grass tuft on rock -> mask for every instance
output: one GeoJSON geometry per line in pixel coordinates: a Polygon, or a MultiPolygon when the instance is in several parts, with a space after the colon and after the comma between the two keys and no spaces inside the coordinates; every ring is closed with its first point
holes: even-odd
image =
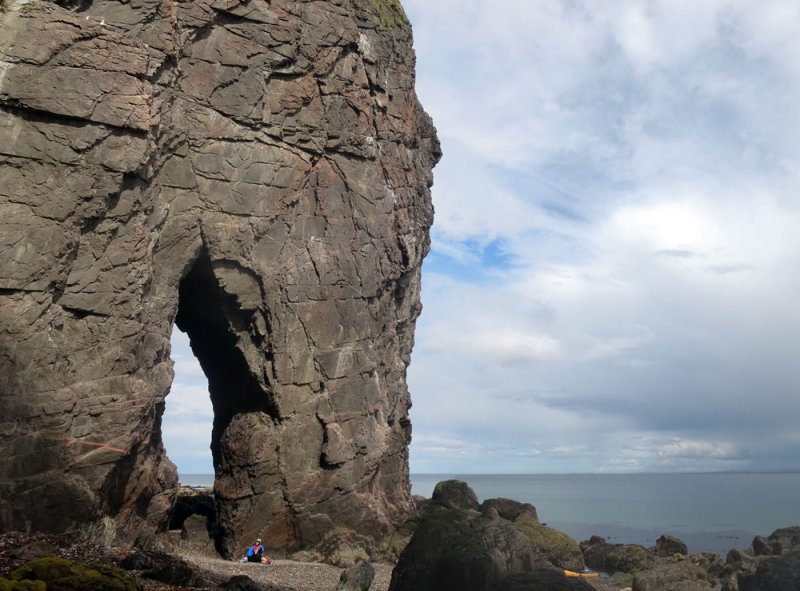
{"type": "Polygon", "coordinates": [[[399,0],[373,0],[369,8],[379,16],[381,24],[381,30],[389,30],[394,28],[405,27],[409,26],[409,21],[399,0]]]}

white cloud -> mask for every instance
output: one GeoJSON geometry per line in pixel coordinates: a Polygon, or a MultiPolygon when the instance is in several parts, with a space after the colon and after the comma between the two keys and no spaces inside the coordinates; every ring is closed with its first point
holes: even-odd
{"type": "Polygon", "coordinates": [[[785,2],[750,3],[739,0],[619,2],[582,5],[566,2],[407,2],[418,48],[418,91],[438,128],[445,155],[435,174],[433,252],[423,276],[423,310],[409,374],[415,431],[411,462],[448,468],[445,456],[433,462],[415,442],[436,433],[490,447],[540,450],[527,466],[532,471],[606,471],[758,468],[798,447],[776,434],[800,412],[791,394],[800,382],[793,358],[800,345],[800,319],[795,309],[800,283],[798,168],[800,20],[799,8],[785,2]],[[502,259],[486,254],[500,243],[502,259]],[[448,22],[448,36],[439,35],[442,22],[448,22]]]}
{"type": "Polygon", "coordinates": [[[180,474],[194,473],[213,474],[214,472],[210,449],[212,419],[204,420],[191,419],[187,422],[171,421],[163,430],[163,440],[168,456],[177,466],[180,474]]]}
{"type": "Polygon", "coordinates": [[[629,353],[650,342],[655,338],[655,334],[646,327],[640,327],[638,336],[620,337],[602,339],[595,337],[587,337],[590,344],[587,352],[585,358],[591,360],[597,360],[606,359],[629,353]]]}
{"type": "Polygon", "coordinates": [[[502,328],[491,330],[465,330],[463,326],[457,327],[442,327],[439,332],[431,335],[425,346],[430,349],[435,348],[445,350],[452,354],[460,355],[464,354],[480,357],[488,361],[493,360],[500,363],[533,362],[556,357],[559,352],[559,343],[547,335],[529,333],[511,328],[502,328]]]}
{"type": "Polygon", "coordinates": [[[676,438],[672,441],[658,446],[656,454],[660,458],[730,458],[734,456],[736,449],[730,442],[717,442],[697,440],[684,440],[676,438]]]}
{"type": "Polygon", "coordinates": [[[169,393],[166,398],[164,414],[162,420],[162,435],[168,457],[177,465],[180,473],[198,473],[209,474],[214,472],[209,448],[214,415],[209,393],[207,380],[197,360],[191,351],[187,335],[174,328],[172,333],[171,342],[175,376],[169,393]]]}
{"type": "Polygon", "coordinates": [[[213,418],[213,407],[211,403],[207,385],[186,385],[174,382],[168,396],[164,416],[167,418],[177,417],[182,415],[201,416],[207,418],[213,418]]]}

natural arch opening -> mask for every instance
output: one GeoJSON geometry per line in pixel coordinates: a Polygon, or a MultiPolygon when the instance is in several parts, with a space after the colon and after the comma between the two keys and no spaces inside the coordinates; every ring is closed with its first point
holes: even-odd
{"type": "MultiPolygon", "coordinates": [[[[268,385],[255,375],[245,356],[246,343],[242,342],[242,336],[263,338],[263,335],[252,335],[251,330],[256,311],[243,309],[236,295],[227,293],[223,288],[207,254],[203,254],[180,283],[178,313],[174,324],[189,336],[191,348],[207,378],[214,415],[211,444],[212,459],[216,474],[224,462],[220,442],[220,438],[236,414],[251,412],[263,412],[275,417],[275,411],[268,385]]],[[[232,265],[221,263],[217,265],[221,275],[231,271],[232,265]]]]}
{"type": "Polygon", "coordinates": [[[209,394],[208,381],[197,359],[191,350],[188,335],[173,326],[171,337],[171,353],[174,375],[169,394],[166,399],[162,422],[162,439],[169,458],[177,465],[181,484],[190,487],[212,486],[214,470],[210,449],[211,432],[214,413],[209,394]]]}
{"type": "MultiPolygon", "coordinates": [[[[267,326],[259,307],[262,300],[259,284],[248,270],[228,261],[212,262],[208,254],[203,253],[179,284],[179,300],[175,326],[187,336],[191,350],[207,380],[207,398],[211,417],[210,440],[210,465],[216,489],[220,480],[246,484],[249,480],[246,443],[234,434],[237,428],[230,427],[256,416],[262,422],[273,424],[277,415],[270,385],[263,369],[265,355],[261,346],[266,337],[267,326]]],[[[238,532],[231,531],[229,515],[238,511],[225,506],[232,504],[229,498],[215,489],[214,504],[218,526],[209,522],[209,529],[218,551],[225,556],[230,554],[232,537],[238,532]]],[[[195,389],[198,398],[204,394],[195,389]]]]}

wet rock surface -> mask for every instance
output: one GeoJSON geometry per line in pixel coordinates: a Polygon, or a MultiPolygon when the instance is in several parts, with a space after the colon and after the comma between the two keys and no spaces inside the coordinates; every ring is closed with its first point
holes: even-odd
{"type": "Polygon", "coordinates": [[[257,535],[271,548],[289,552],[316,545],[333,528],[379,539],[413,512],[408,476],[409,400],[405,379],[418,312],[420,264],[429,247],[431,169],[440,155],[434,128],[415,97],[410,26],[395,0],[199,0],[85,1],[78,3],[7,0],[0,21],[0,528],[77,533],[96,542],[150,546],[165,528],[176,493],[176,469],[166,456],[159,429],[173,373],[169,339],[174,324],[186,333],[207,377],[215,415],[211,446],[216,476],[215,492],[222,553],[235,556],[257,535]]]}

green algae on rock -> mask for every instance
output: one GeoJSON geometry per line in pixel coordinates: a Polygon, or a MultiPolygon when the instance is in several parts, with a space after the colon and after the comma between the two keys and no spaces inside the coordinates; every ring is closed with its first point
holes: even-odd
{"type": "MultiPolygon", "coordinates": [[[[73,591],[139,591],[140,587],[139,582],[128,576],[122,569],[104,565],[88,565],[84,563],[71,561],[60,557],[47,557],[33,560],[11,573],[9,581],[25,585],[24,581],[32,582],[32,589],[37,589],[37,584],[41,583],[41,588],[66,589],[73,591]]],[[[25,586],[19,586],[15,589],[22,590],[25,586]]]]}

